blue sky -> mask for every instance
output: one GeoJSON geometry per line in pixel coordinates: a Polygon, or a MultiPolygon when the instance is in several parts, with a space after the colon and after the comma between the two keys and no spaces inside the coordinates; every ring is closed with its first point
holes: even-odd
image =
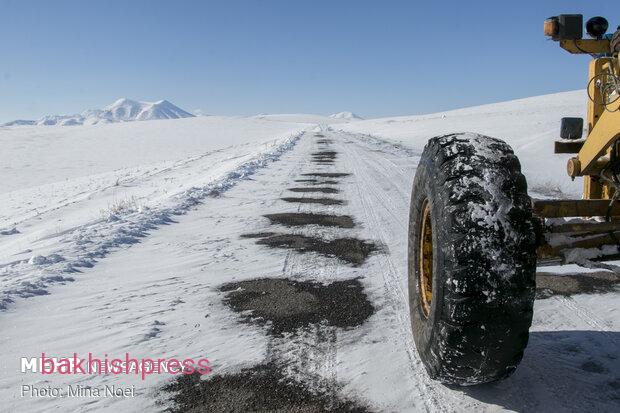
{"type": "Polygon", "coordinates": [[[620,5],[609,1],[413,1],[296,1],[292,0],[238,1],[52,1],[0,0],[0,121],[36,118],[45,114],[73,113],[104,106],[121,97],[148,100],[167,99],[190,111],[196,109],[215,114],[241,114],[297,112],[326,114],[347,109],[368,117],[423,113],[580,88],[585,86],[588,57],[568,55],[541,35],[544,18],[563,12],[606,16],[614,29],[620,22],[620,5]]]}

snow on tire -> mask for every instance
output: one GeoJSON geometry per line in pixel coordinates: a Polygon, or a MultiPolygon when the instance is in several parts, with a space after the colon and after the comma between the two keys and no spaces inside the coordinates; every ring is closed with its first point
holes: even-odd
{"type": "Polygon", "coordinates": [[[535,291],[536,243],[534,220],[525,177],[521,174],[519,161],[509,146],[501,140],[474,134],[452,134],[431,139],[425,147],[414,181],[410,211],[408,264],[410,313],[413,335],[418,352],[430,376],[444,383],[470,385],[494,381],[508,376],[517,368],[527,344],[535,291]]]}

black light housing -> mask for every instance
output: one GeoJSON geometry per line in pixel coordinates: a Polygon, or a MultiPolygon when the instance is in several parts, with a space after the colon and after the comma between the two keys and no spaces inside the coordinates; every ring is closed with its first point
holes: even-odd
{"type": "Polygon", "coordinates": [[[558,36],[559,40],[578,40],[582,38],[583,34],[583,16],[580,14],[562,14],[558,16],[559,24],[559,31],[558,36]]]}
{"type": "Polygon", "coordinates": [[[565,139],[574,140],[582,138],[583,130],[583,120],[584,119],[580,118],[565,117],[561,119],[561,125],[560,138],[565,139]]]}
{"type": "Polygon", "coordinates": [[[589,36],[596,39],[602,39],[603,35],[606,33],[609,26],[608,22],[605,18],[600,16],[596,16],[589,19],[586,24],[586,30],[589,36]]]}

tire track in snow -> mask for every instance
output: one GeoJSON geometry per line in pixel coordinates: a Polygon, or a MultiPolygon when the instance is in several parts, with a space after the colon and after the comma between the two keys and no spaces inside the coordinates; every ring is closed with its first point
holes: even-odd
{"type": "MultiPolygon", "coordinates": [[[[401,344],[407,351],[410,364],[408,371],[410,378],[410,382],[417,390],[418,395],[414,399],[423,401],[425,411],[451,411],[454,407],[447,404],[444,399],[444,395],[436,390],[436,386],[432,385],[417,354],[410,330],[410,323],[408,315],[402,311],[408,307],[407,293],[403,291],[400,280],[407,274],[399,274],[392,261],[390,255],[382,255],[378,259],[382,261],[383,275],[386,300],[391,308],[391,312],[396,319],[395,323],[398,330],[397,337],[401,344]]],[[[385,178],[387,183],[393,180],[393,172],[389,174],[382,168],[378,167],[382,161],[375,162],[367,156],[362,157],[359,152],[363,152],[367,155],[369,150],[355,143],[347,146],[351,149],[347,153],[352,159],[351,166],[357,182],[356,189],[365,214],[364,222],[368,224],[382,242],[388,245],[393,235],[386,230],[392,226],[379,222],[376,206],[380,205],[388,212],[390,217],[398,226],[406,228],[409,224],[401,218],[404,214],[398,214],[392,198],[388,198],[383,191],[378,191],[374,185],[367,185],[371,182],[377,182],[376,175],[385,178]],[[358,183],[367,184],[362,186],[358,183]]],[[[354,135],[349,135],[349,139],[355,139],[354,135]]],[[[404,191],[400,190],[401,199],[404,191]]]]}
{"type": "Polygon", "coordinates": [[[611,327],[603,321],[591,311],[585,307],[578,305],[572,297],[562,297],[560,296],[556,298],[560,304],[568,309],[572,313],[576,315],[583,321],[595,330],[600,331],[608,336],[614,343],[618,344],[613,334],[606,331],[611,327]]]}
{"type": "MultiPolygon", "coordinates": [[[[267,360],[276,360],[283,365],[287,376],[291,377],[307,386],[313,390],[329,394],[335,400],[338,379],[336,367],[337,363],[337,352],[338,328],[324,324],[309,326],[302,331],[284,338],[271,340],[268,346],[267,360]]],[[[335,259],[323,260],[322,265],[318,266],[309,265],[309,256],[292,251],[288,251],[282,269],[282,277],[294,280],[312,280],[327,283],[334,281],[333,274],[342,263],[335,259]]],[[[307,158],[289,173],[290,182],[304,170],[318,170],[322,168],[327,171],[329,167],[315,165],[307,158]]],[[[307,204],[297,203],[296,212],[315,212],[330,213],[343,208],[336,206],[318,208],[307,204]]],[[[279,194],[280,198],[285,197],[288,189],[284,189],[279,194]]],[[[292,233],[304,233],[303,229],[291,230],[292,233]]],[[[313,194],[300,194],[305,198],[313,194]]],[[[315,143],[312,150],[316,149],[315,143]]]]}

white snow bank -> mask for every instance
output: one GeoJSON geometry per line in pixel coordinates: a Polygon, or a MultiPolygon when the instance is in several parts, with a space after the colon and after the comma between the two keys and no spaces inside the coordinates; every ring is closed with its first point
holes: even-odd
{"type": "MultiPolygon", "coordinates": [[[[117,203],[102,211],[99,217],[83,222],[92,212],[92,206],[85,202],[90,208],[80,208],[73,219],[79,224],[55,232],[49,230],[49,225],[56,225],[55,222],[42,223],[43,229],[29,234],[21,234],[20,238],[0,244],[0,270],[2,274],[0,281],[0,310],[4,309],[17,298],[24,298],[47,294],[47,287],[53,284],[75,281],[72,275],[81,268],[89,268],[112,251],[135,243],[159,226],[173,222],[174,216],[184,214],[208,196],[216,196],[251,175],[258,169],[279,158],[281,154],[293,147],[301,135],[300,131],[295,135],[258,144],[238,146],[192,158],[186,162],[173,165],[164,180],[175,180],[175,175],[190,179],[184,182],[173,182],[181,190],[176,193],[164,191],[163,195],[156,191],[137,201],[135,197],[117,203]],[[34,241],[30,248],[19,250],[23,245],[28,244],[29,238],[34,241]]],[[[31,231],[38,225],[25,221],[31,231]]]]}

